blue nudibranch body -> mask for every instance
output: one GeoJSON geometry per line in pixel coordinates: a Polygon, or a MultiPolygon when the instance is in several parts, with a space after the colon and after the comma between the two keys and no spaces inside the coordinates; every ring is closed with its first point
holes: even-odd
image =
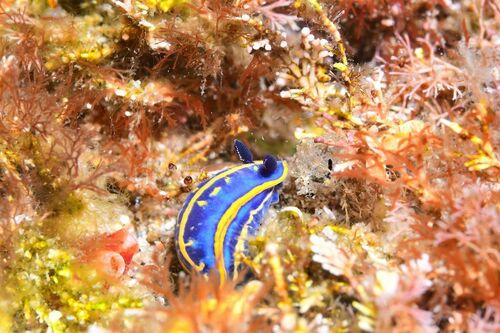
{"type": "Polygon", "coordinates": [[[249,236],[255,235],[262,220],[271,204],[278,202],[279,195],[278,191],[288,172],[286,161],[278,161],[272,156],[267,156],[261,161],[253,161],[251,153],[242,142],[235,140],[235,148],[240,158],[244,164],[226,169],[218,173],[211,178],[197,185],[188,196],[178,216],[175,232],[175,243],[178,256],[185,269],[190,269],[205,273],[216,266],[222,282],[228,276],[233,276],[238,268],[238,264],[235,260],[234,255],[236,250],[245,247],[245,242],[249,236]]]}

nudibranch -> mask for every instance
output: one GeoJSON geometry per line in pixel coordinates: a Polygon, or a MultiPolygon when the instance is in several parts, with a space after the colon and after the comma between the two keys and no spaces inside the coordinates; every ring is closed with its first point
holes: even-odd
{"type": "Polygon", "coordinates": [[[178,215],[175,231],[175,246],[180,261],[186,270],[192,270],[205,273],[216,267],[222,282],[228,277],[235,277],[240,264],[235,258],[235,250],[245,250],[248,238],[256,234],[263,218],[271,205],[278,202],[281,185],[288,173],[287,163],[267,154],[262,161],[254,161],[250,151],[240,140],[234,140],[234,147],[243,164],[225,169],[197,185],[188,196],[178,215]]]}

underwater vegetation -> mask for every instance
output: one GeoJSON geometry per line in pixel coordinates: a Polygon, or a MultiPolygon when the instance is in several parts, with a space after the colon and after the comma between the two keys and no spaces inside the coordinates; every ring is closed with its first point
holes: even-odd
{"type": "Polygon", "coordinates": [[[500,6],[494,0],[321,0],[5,0],[0,2],[0,286],[0,332],[449,332],[499,332],[500,326],[500,6]],[[178,227],[187,228],[188,239],[182,239],[178,227]],[[235,179],[219,179],[232,171],[235,179]],[[254,162],[250,151],[264,160],[254,162]]]}

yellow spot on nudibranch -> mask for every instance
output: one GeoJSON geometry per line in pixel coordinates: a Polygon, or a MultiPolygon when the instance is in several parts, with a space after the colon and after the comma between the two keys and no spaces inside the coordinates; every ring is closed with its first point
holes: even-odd
{"type": "Polygon", "coordinates": [[[224,179],[227,185],[228,184],[229,184],[231,180],[231,178],[229,177],[225,177],[224,179]]]}
{"type": "Polygon", "coordinates": [[[199,200],[201,201],[197,201],[198,206],[202,207],[206,205],[207,205],[207,201],[199,200]]]}
{"type": "Polygon", "coordinates": [[[220,192],[221,188],[222,187],[215,187],[209,195],[210,197],[214,197],[220,192]]]}
{"type": "Polygon", "coordinates": [[[259,169],[257,166],[253,166],[253,170],[256,171],[260,170],[259,169]]]}

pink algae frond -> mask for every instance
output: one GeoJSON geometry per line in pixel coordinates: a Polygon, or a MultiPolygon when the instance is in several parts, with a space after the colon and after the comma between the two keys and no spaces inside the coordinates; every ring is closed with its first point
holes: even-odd
{"type": "Polygon", "coordinates": [[[408,35],[401,36],[397,35],[398,44],[388,61],[384,61],[389,80],[394,80],[397,88],[393,96],[394,99],[403,98],[402,106],[406,106],[412,99],[429,98],[436,98],[441,92],[451,92],[453,101],[463,97],[464,88],[467,84],[465,74],[462,69],[444,60],[443,58],[434,56],[434,48],[429,39],[430,38],[417,38],[417,43],[418,47],[414,47],[410,41],[408,35]]]}

